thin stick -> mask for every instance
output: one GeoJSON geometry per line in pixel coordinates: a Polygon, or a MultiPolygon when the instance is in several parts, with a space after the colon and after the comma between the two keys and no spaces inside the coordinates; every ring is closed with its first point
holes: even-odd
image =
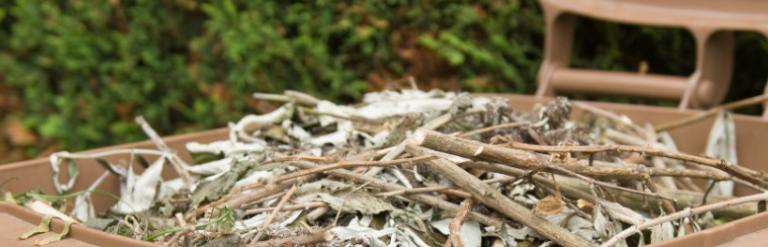
{"type": "MultiPolygon", "coordinates": [[[[608,187],[605,189],[615,196],[615,201],[621,204],[634,209],[644,211],[648,210],[649,205],[657,205],[660,203],[659,198],[618,190],[608,187]]],[[[597,198],[591,194],[592,189],[589,183],[576,178],[566,177],[558,177],[558,182],[563,194],[573,198],[579,198],[586,199],[594,203],[598,202],[597,198]]],[[[500,164],[483,162],[467,162],[459,164],[465,168],[471,168],[484,170],[514,176],[524,176],[530,172],[528,171],[500,164]]],[[[690,207],[700,205],[702,198],[702,194],[688,191],[677,190],[673,191],[660,191],[657,193],[665,198],[676,198],[676,204],[680,207],[690,207]]],[[[714,211],[715,215],[736,218],[752,215],[756,212],[756,205],[753,203],[732,207],[719,209],[714,211]]],[[[554,188],[552,181],[545,176],[537,175],[531,176],[535,182],[554,188]]],[[[732,197],[716,196],[710,195],[713,201],[722,201],[730,199],[732,197]]]]}
{"type": "MultiPolygon", "coordinates": [[[[428,186],[430,187],[425,187],[392,191],[377,194],[377,196],[389,197],[394,196],[409,194],[423,193],[436,192],[442,192],[448,194],[452,194],[464,198],[470,198],[471,194],[462,191],[458,188],[451,186],[428,186]]],[[[517,179],[517,177],[505,177],[501,178],[497,178],[493,179],[483,180],[483,182],[488,184],[495,183],[513,181],[517,179]]]]}
{"type": "MultiPolygon", "coordinates": [[[[438,128],[451,121],[453,117],[449,112],[431,120],[422,126],[422,128],[433,130],[438,128]]],[[[403,153],[404,149],[405,141],[404,141],[392,147],[381,159],[382,161],[391,160],[399,156],[403,153]]],[[[382,167],[371,167],[364,175],[370,176],[374,176],[380,172],[385,168],[382,167]]]]}
{"type": "Polygon", "coordinates": [[[655,127],[657,132],[673,129],[688,125],[693,123],[698,122],[707,118],[715,115],[721,111],[727,111],[746,106],[753,105],[761,103],[768,101],[768,94],[764,94],[762,95],[756,96],[736,101],[711,108],[708,110],[694,115],[669,122],[660,124],[655,127]]]}
{"type": "Polygon", "coordinates": [[[269,225],[276,219],[280,212],[280,211],[285,204],[293,195],[296,191],[298,187],[295,184],[281,199],[271,212],[270,215],[260,228],[256,236],[252,239],[251,244],[256,244],[263,235],[269,225]]]}
{"type": "Polygon", "coordinates": [[[460,229],[467,215],[471,208],[472,204],[472,199],[466,199],[460,203],[459,208],[454,218],[451,222],[449,226],[450,235],[449,238],[451,243],[453,247],[464,247],[461,237],[460,229]]]}
{"type": "MultiPolygon", "coordinates": [[[[334,176],[346,179],[360,181],[368,184],[369,186],[378,188],[387,191],[393,191],[406,189],[405,187],[387,182],[382,180],[360,174],[350,171],[341,169],[343,170],[334,170],[327,172],[334,176]]],[[[410,194],[405,196],[411,200],[415,201],[447,211],[447,213],[455,213],[458,209],[458,205],[446,201],[438,197],[421,194],[410,194]]],[[[504,223],[500,220],[489,217],[485,215],[474,212],[470,212],[468,216],[484,225],[501,227],[504,223]]],[[[291,164],[297,167],[304,169],[312,169],[320,166],[315,165],[308,162],[298,161],[291,164]]]]}
{"type": "Polygon", "coordinates": [[[188,166],[184,161],[180,159],[176,153],[172,149],[168,147],[162,139],[157,133],[141,115],[135,118],[136,123],[139,124],[145,133],[154,143],[157,148],[162,151],[168,154],[168,159],[177,173],[181,178],[184,182],[187,188],[191,188],[194,181],[191,176],[186,169],[188,166]]]}
{"type": "Polygon", "coordinates": [[[303,105],[313,106],[313,107],[317,105],[320,101],[320,100],[311,95],[302,92],[291,90],[286,90],[285,92],[284,90],[284,95],[289,97],[293,99],[296,102],[303,105]]]}
{"type": "Polygon", "coordinates": [[[167,154],[161,151],[146,149],[119,149],[115,150],[110,150],[102,152],[94,153],[70,153],[66,151],[56,152],[51,155],[58,158],[77,159],[97,159],[115,155],[122,155],[126,154],[135,155],[149,155],[162,156],[167,154]]]}
{"type": "Polygon", "coordinates": [[[411,194],[421,193],[438,192],[447,190],[455,188],[452,186],[432,186],[430,187],[425,187],[409,189],[400,190],[385,192],[377,194],[377,196],[388,197],[400,195],[411,194]]]}
{"type": "MultiPolygon", "coordinates": [[[[460,187],[464,188],[468,192],[473,195],[473,199],[477,200],[482,203],[508,217],[534,230],[544,237],[566,247],[577,246],[593,246],[590,242],[555,224],[535,215],[525,207],[513,201],[499,191],[488,185],[455,164],[445,159],[438,158],[425,161],[430,167],[460,187]]],[[[424,155],[429,153],[423,148],[412,144],[408,144],[406,150],[413,155],[424,155]]]]}
{"type": "Polygon", "coordinates": [[[414,77],[412,76],[408,76],[408,81],[410,85],[413,90],[419,90],[418,84],[417,83],[414,77]]]}
{"type": "Polygon", "coordinates": [[[613,236],[613,237],[599,246],[603,247],[608,247],[616,245],[620,241],[628,237],[645,229],[664,223],[696,215],[717,209],[745,203],[766,200],[768,200],[768,193],[761,193],[748,196],[740,197],[725,201],[710,204],[694,208],[690,208],[650,220],[637,225],[632,226],[613,236]]]}
{"type": "Polygon", "coordinates": [[[300,182],[301,181],[308,180],[314,178],[314,175],[310,175],[302,178],[297,178],[286,180],[277,180],[280,182],[267,184],[259,190],[246,194],[235,197],[231,197],[226,199],[221,199],[203,206],[199,207],[193,211],[188,213],[185,218],[189,220],[201,214],[214,207],[226,206],[230,208],[238,208],[243,205],[248,203],[283,191],[292,185],[300,182]]]}
{"type": "Polygon", "coordinates": [[[279,94],[261,93],[257,92],[252,94],[252,98],[259,100],[270,101],[284,102],[288,102],[294,100],[290,97],[285,95],[279,94]]]}
{"type": "Polygon", "coordinates": [[[496,125],[491,126],[463,133],[457,136],[463,138],[481,134],[499,129],[512,128],[530,125],[530,123],[528,122],[514,122],[510,123],[507,123],[496,125]]]}
{"type": "Polygon", "coordinates": [[[724,160],[720,160],[673,151],[649,147],[630,146],[626,145],[611,144],[599,146],[551,146],[539,145],[516,142],[512,142],[505,144],[506,147],[531,151],[548,152],[562,152],[593,153],[613,151],[618,152],[632,152],[669,158],[678,160],[716,168],[724,171],[736,177],[739,177],[748,181],[762,186],[763,187],[768,187],[768,182],[765,181],[766,177],[759,172],[734,164],[729,163],[724,160]]]}
{"type": "MultiPolygon", "coordinates": [[[[665,212],[665,213],[669,213],[677,211],[676,210],[676,209],[672,203],[672,201],[666,200],[662,201],[661,200],[661,205],[665,212]]],[[[659,192],[660,191],[656,186],[652,180],[648,179],[645,182],[646,187],[652,192],[655,194],[659,192]]],[[[687,228],[690,226],[686,226],[686,230],[692,230],[687,228]]],[[[688,231],[691,232],[693,231],[688,231]]]]}
{"type": "Polygon", "coordinates": [[[604,187],[611,188],[631,193],[634,193],[666,200],[667,201],[676,201],[676,199],[663,196],[656,193],[632,189],[619,186],[614,184],[608,183],[601,181],[595,180],[564,168],[556,166],[552,166],[554,169],[562,171],[562,172],[588,182],[594,184],[604,187]]]}
{"type": "Polygon", "coordinates": [[[305,170],[284,175],[279,178],[279,180],[290,179],[309,175],[337,169],[344,169],[354,167],[358,167],[365,166],[363,167],[378,166],[389,166],[408,163],[412,163],[434,158],[433,156],[429,155],[424,156],[384,161],[342,161],[331,165],[323,166],[318,167],[313,169],[305,170]]]}
{"type": "Polygon", "coordinates": [[[715,159],[678,152],[650,147],[635,146],[615,144],[609,144],[598,146],[554,146],[530,144],[518,142],[509,142],[502,145],[506,147],[524,150],[540,152],[574,153],[585,153],[616,152],[631,152],[651,155],[669,158],[678,160],[691,162],[707,166],[716,167],[721,167],[724,165],[722,160],[715,159]]]}
{"type": "MultiPolygon", "coordinates": [[[[654,179],[654,181],[659,183],[662,188],[674,190],[677,189],[674,179],[670,177],[663,177],[654,179]]],[[[645,125],[647,131],[645,131],[647,143],[653,145],[657,144],[658,137],[651,126],[648,124],[645,125]]],[[[653,157],[652,162],[653,166],[659,168],[666,168],[668,167],[662,158],[658,157],[653,157]]]]}
{"type": "MultiPolygon", "coordinates": [[[[326,206],[326,203],[322,202],[313,202],[309,203],[297,204],[291,205],[287,205],[283,206],[280,210],[285,211],[291,210],[308,209],[318,208],[321,207],[326,206]]],[[[272,211],[276,209],[278,207],[267,207],[263,208],[259,208],[249,209],[244,212],[245,215],[247,215],[259,213],[272,211]]]]}
{"type": "Polygon", "coordinates": [[[607,110],[602,109],[586,103],[578,102],[572,102],[573,105],[583,110],[605,118],[610,120],[620,125],[628,128],[634,131],[638,134],[641,134],[645,132],[643,128],[631,122],[630,118],[623,117],[617,114],[607,110]]]}
{"type": "MultiPolygon", "coordinates": [[[[524,169],[558,173],[563,175],[562,171],[552,168],[558,166],[585,175],[598,178],[644,179],[653,176],[667,176],[705,178],[719,180],[729,179],[731,176],[723,172],[685,169],[667,169],[636,167],[606,166],[591,166],[566,163],[555,163],[549,158],[519,149],[507,148],[459,138],[428,130],[419,130],[414,134],[413,143],[438,151],[456,155],[471,159],[480,159],[492,162],[502,163],[524,169]]],[[[537,147],[553,147],[547,146],[531,145],[537,147]]],[[[557,150],[565,152],[571,149],[557,150]]]]}

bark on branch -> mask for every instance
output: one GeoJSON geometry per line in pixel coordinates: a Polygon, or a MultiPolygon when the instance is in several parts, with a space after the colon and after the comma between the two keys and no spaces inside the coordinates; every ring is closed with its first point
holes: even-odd
{"type": "Polygon", "coordinates": [[[725,180],[731,178],[728,174],[717,171],[682,169],[636,167],[614,166],[604,166],[596,165],[592,166],[558,162],[552,160],[545,156],[527,151],[492,145],[455,137],[437,132],[426,130],[418,130],[413,140],[415,144],[435,150],[460,156],[470,159],[478,159],[486,161],[505,164],[523,169],[541,171],[565,175],[562,171],[552,166],[557,166],[584,175],[597,178],[636,179],[644,180],[650,177],[661,176],[703,178],[717,180],[725,180]]]}
{"type": "MultiPolygon", "coordinates": [[[[455,164],[447,160],[440,158],[425,161],[431,168],[447,178],[459,187],[463,188],[472,195],[474,199],[494,209],[508,217],[529,227],[546,238],[551,240],[563,246],[593,246],[590,242],[576,235],[560,226],[535,215],[525,207],[516,203],[494,188],[483,182],[455,164]]],[[[430,153],[421,147],[410,144],[406,148],[409,153],[418,156],[427,155],[430,153]]]]}

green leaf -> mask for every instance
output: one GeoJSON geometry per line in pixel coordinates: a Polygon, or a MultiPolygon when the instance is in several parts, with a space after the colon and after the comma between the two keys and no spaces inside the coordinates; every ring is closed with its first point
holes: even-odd
{"type": "Polygon", "coordinates": [[[52,217],[53,216],[47,215],[43,216],[42,220],[38,225],[26,232],[19,236],[19,239],[25,240],[35,235],[43,233],[46,233],[50,231],[50,228],[49,228],[52,217]]]}
{"type": "Polygon", "coordinates": [[[46,238],[37,240],[35,241],[35,245],[39,246],[59,241],[61,240],[69,234],[72,223],[68,221],[64,223],[63,229],[61,233],[54,234],[46,238]]]}

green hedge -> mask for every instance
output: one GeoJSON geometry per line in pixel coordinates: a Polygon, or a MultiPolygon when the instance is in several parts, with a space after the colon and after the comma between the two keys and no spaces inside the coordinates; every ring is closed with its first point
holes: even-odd
{"type": "MultiPolygon", "coordinates": [[[[531,0],[437,1],[368,0],[362,1],[271,1],[225,0],[219,1],[163,0],[110,1],[96,0],[18,0],[0,2],[0,80],[20,96],[24,108],[13,111],[35,132],[67,149],[81,149],[142,139],[143,135],[133,121],[133,115],[143,115],[163,134],[196,131],[224,125],[259,106],[248,97],[253,92],[279,92],[286,89],[302,90],[332,100],[353,101],[366,91],[383,87],[384,82],[413,74],[426,86],[438,86],[448,89],[529,93],[535,89],[534,81],[541,57],[543,20],[537,3],[531,0]]],[[[691,68],[687,62],[647,44],[628,58],[622,53],[637,42],[677,42],[671,48],[691,52],[681,31],[634,31],[635,39],[619,39],[632,29],[610,24],[581,25],[577,53],[588,57],[575,59],[575,65],[632,70],[639,58],[651,61],[651,70],[674,73],[691,68]]]]}

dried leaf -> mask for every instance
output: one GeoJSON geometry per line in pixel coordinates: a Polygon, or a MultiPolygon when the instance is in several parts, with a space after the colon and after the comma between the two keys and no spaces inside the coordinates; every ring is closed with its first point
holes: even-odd
{"type": "Polygon", "coordinates": [[[225,159],[216,160],[201,164],[187,167],[187,170],[192,173],[202,175],[212,175],[222,173],[227,171],[231,166],[233,162],[233,158],[223,158],[225,159]]]}
{"type": "Polygon", "coordinates": [[[560,198],[553,196],[547,196],[539,201],[533,208],[533,213],[540,216],[553,215],[559,214],[565,208],[565,204],[560,198]]]}
{"type": "MultiPolygon", "coordinates": [[[[478,223],[474,221],[468,220],[463,223],[460,229],[461,239],[464,246],[480,246],[481,242],[481,235],[480,227],[478,223]]],[[[452,219],[440,219],[442,220],[434,221],[430,222],[430,225],[436,229],[444,235],[450,235],[450,229],[449,229],[452,219]]]]}
{"type": "Polygon", "coordinates": [[[150,208],[156,195],[158,185],[162,180],[161,175],[165,161],[165,158],[159,158],[139,176],[133,172],[133,166],[129,166],[127,176],[121,179],[121,196],[119,201],[112,207],[112,211],[122,214],[131,214],[145,211],[150,208]]]}
{"type": "Polygon", "coordinates": [[[91,198],[91,192],[97,188],[106,178],[110,173],[109,171],[104,171],[101,176],[97,178],[85,192],[81,194],[76,197],[72,212],[72,216],[79,220],[81,222],[85,222],[89,219],[96,216],[95,209],[92,203],[91,198]]]}
{"type": "Polygon", "coordinates": [[[344,227],[338,226],[330,229],[329,232],[334,236],[334,240],[329,244],[332,246],[343,246],[339,242],[354,240],[357,242],[362,242],[364,246],[383,247],[388,246],[378,238],[390,235],[398,231],[394,228],[384,228],[379,230],[371,228],[359,226],[350,226],[344,227]]]}
{"type": "Polygon", "coordinates": [[[594,206],[595,205],[591,202],[583,199],[578,199],[577,202],[577,207],[582,210],[587,212],[591,212],[594,206]]]}
{"type": "Polygon", "coordinates": [[[52,216],[60,219],[64,221],[72,222],[76,222],[76,220],[56,209],[47,203],[39,200],[33,199],[25,204],[26,207],[40,214],[52,216]]]}
{"type": "Polygon", "coordinates": [[[674,238],[675,232],[674,227],[671,222],[666,222],[655,226],[651,228],[651,244],[662,242],[674,238]]]}
{"type": "Polygon", "coordinates": [[[318,194],[323,201],[329,204],[330,207],[335,210],[340,210],[344,212],[358,212],[364,214],[378,214],[382,212],[395,210],[395,208],[389,203],[379,197],[374,196],[366,192],[357,191],[341,196],[337,196],[325,193],[318,194]]]}
{"type": "Polygon", "coordinates": [[[191,198],[191,207],[195,207],[204,201],[211,201],[219,198],[228,192],[233,186],[249,169],[253,167],[253,162],[240,162],[236,165],[232,165],[230,169],[218,176],[216,176],[212,179],[201,180],[192,193],[191,198]]]}
{"type": "MultiPolygon", "coordinates": [[[[738,164],[737,159],[735,125],[731,112],[720,112],[710,131],[707,143],[705,154],[708,156],[724,160],[732,164],[738,164]]],[[[733,196],[734,182],[732,181],[719,181],[714,186],[711,192],[712,195],[727,196],[733,196]]]]}
{"type": "Polygon", "coordinates": [[[635,211],[615,202],[606,201],[602,199],[599,203],[605,211],[613,217],[621,221],[631,224],[639,224],[648,220],[648,218],[636,212],[635,211]]]}

